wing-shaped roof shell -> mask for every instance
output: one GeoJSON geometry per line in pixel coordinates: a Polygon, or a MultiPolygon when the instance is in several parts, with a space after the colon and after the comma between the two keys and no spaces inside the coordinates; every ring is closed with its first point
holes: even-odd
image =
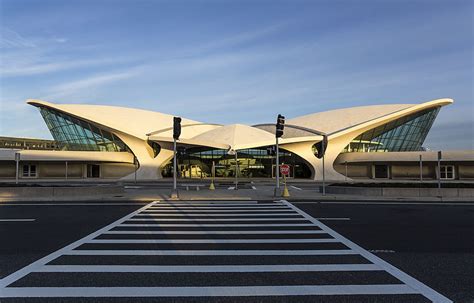
{"type": "Polygon", "coordinates": [[[441,106],[452,103],[452,99],[440,99],[418,104],[397,104],[379,105],[365,106],[346,108],[310,114],[293,118],[287,120],[287,124],[292,124],[320,131],[329,134],[341,131],[355,126],[361,124],[369,122],[373,120],[405,111],[408,114],[420,110],[432,107],[441,106]]]}
{"type": "Polygon", "coordinates": [[[193,138],[193,140],[204,142],[213,142],[221,144],[228,144],[231,149],[242,149],[273,144],[275,140],[274,135],[266,131],[253,127],[241,124],[233,124],[231,125],[223,126],[203,133],[193,138]]]}
{"type": "MultiPolygon", "coordinates": [[[[165,114],[157,112],[140,109],[122,107],[98,105],[70,104],[55,104],[45,101],[29,99],[27,103],[38,107],[42,106],[58,110],[63,112],[104,126],[108,128],[117,130],[121,132],[129,134],[142,139],[146,139],[148,133],[158,130],[173,127],[173,115],[165,114]]],[[[182,118],[182,125],[200,123],[193,120],[182,118]]],[[[185,135],[183,131],[183,136],[185,135]]]]}

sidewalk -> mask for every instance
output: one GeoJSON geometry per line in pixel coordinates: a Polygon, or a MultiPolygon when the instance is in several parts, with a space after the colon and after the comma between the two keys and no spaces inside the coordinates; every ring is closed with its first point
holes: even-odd
{"type": "MultiPolygon", "coordinates": [[[[284,198],[274,196],[274,186],[260,186],[256,190],[252,189],[244,189],[232,190],[221,188],[214,190],[209,190],[208,187],[200,187],[200,191],[193,188],[179,190],[179,198],[183,200],[278,200],[283,199],[291,201],[348,201],[373,202],[377,201],[392,202],[401,202],[405,201],[416,202],[474,202],[473,198],[433,197],[393,197],[373,196],[334,194],[328,194],[324,196],[317,190],[300,190],[289,188],[290,197],[284,198]]],[[[125,188],[123,191],[115,193],[91,195],[66,195],[51,197],[1,197],[0,202],[29,201],[105,201],[109,202],[132,201],[141,201],[166,200],[170,199],[171,188],[125,188]]]]}

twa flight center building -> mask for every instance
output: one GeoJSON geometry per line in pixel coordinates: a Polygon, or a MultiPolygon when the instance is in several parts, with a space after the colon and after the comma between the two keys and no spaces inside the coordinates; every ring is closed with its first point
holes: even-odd
{"type": "MultiPolygon", "coordinates": [[[[443,179],[474,179],[474,151],[443,151],[442,164],[438,174],[438,151],[425,151],[423,143],[441,107],[454,103],[452,99],[440,99],[418,104],[399,104],[364,106],[333,110],[287,119],[284,134],[280,139],[280,162],[290,166],[290,178],[322,179],[322,160],[316,157],[318,144],[326,133],[328,141],[325,157],[325,175],[327,180],[376,179],[420,179],[420,158],[422,179],[437,179],[439,175],[443,179]]],[[[17,160],[19,165],[19,177],[23,179],[89,179],[154,180],[172,176],[173,138],[173,115],[139,109],[98,105],[58,104],[37,100],[27,100],[28,104],[38,108],[54,140],[48,140],[0,137],[0,179],[15,179],[17,160]]],[[[180,178],[209,178],[214,167],[216,177],[263,178],[273,178],[275,170],[275,156],[273,150],[275,142],[275,124],[261,124],[250,126],[241,124],[221,125],[182,118],[182,132],[178,144],[178,172],[180,178]],[[237,151],[237,158],[233,153],[228,151],[237,151]]]]}

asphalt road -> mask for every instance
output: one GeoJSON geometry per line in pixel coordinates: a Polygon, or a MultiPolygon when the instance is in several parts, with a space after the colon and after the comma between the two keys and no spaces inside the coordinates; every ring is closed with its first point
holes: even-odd
{"type": "MultiPolygon", "coordinates": [[[[306,203],[294,203],[294,205],[341,235],[384,260],[455,302],[474,302],[474,205],[451,206],[442,205],[390,204],[306,203]]],[[[262,235],[250,233],[255,227],[237,227],[242,232],[231,234],[237,228],[227,224],[243,224],[237,219],[246,218],[245,224],[291,224],[301,216],[287,213],[283,218],[266,209],[257,216],[225,216],[217,211],[212,218],[207,217],[199,224],[215,224],[214,218],[223,219],[221,227],[168,227],[174,234],[150,234],[156,227],[113,227],[113,231],[146,230],[148,234],[129,235],[100,233],[94,236],[98,243],[89,241],[81,244],[81,250],[111,249],[116,250],[206,250],[210,251],[235,250],[285,250],[289,251],[314,250],[336,250],[348,248],[338,241],[325,243],[325,239],[333,237],[324,233],[311,233],[321,228],[316,226],[292,227],[269,227],[273,234],[262,235]],[[291,231],[306,230],[307,234],[278,234],[281,230],[291,231]],[[127,238],[131,243],[106,243],[127,238]],[[219,230],[221,234],[208,235],[210,230],[219,230]],[[231,243],[243,237],[246,243],[231,243]],[[196,234],[180,234],[179,231],[191,231],[196,234]],[[195,243],[200,238],[212,242],[195,243]],[[262,238],[271,239],[271,243],[263,243],[262,238]],[[285,243],[290,237],[294,243],[285,243]],[[156,244],[157,239],[165,242],[156,244]],[[149,241],[153,243],[132,243],[149,241]]],[[[56,203],[38,205],[30,204],[0,206],[0,280],[29,264],[70,244],[137,210],[145,205],[136,202],[114,203],[56,203]],[[1,221],[12,219],[24,219],[16,221],[1,221]]],[[[17,287],[118,286],[193,286],[304,285],[348,285],[352,284],[373,285],[397,283],[397,278],[384,271],[314,271],[309,270],[280,272],[197,272],[189,273],[165,272],[129,272],[126,267],[122,273],[89,272],[83,267],[84,272],[72,274],[68,272],[32,272],[10,284],[17,287]]],[[[206,266],[217,265],[228,266],[279,265],[283,264],[344,265],[366,266],[370,262],[362,255],[264,255],[264,253],[251,255],[168,255],[158,256],[142,255],[100,256],[94,255],[70,255],[59,253],[48,265],[68,266],[75,265],[153,265],[182,266],[191,265],[206,266]]],[[[140,302],[374,302],[430,302],[425,298],[416,294],[381,296],[372,295],[298,296],[213,297],[189,298],[140,298],[140,302]]],[[[62,298],[12,299],[0,298],[1,302],[130,302],[125,298],[77,298],[66,300],[62,298]]],[[[161,219],[165,219],[167,224],[182,224],[171,214],[162,213],[161,219]]],[[[149,224],[148,217],[139,214],[133,218],[143,219],[128,224],[149,224]]],[[[162,226],[157,231],[166,231],[162,226]]]]}

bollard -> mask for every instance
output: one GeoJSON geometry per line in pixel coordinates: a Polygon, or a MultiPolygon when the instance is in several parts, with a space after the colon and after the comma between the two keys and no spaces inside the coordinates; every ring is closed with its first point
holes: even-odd
{"type": "Polygon", "coordinates": [[[286,184],[285,184],[282,195],[282,197],[286,197],[284,198],[290,197],[290,195],[287,187],[286,184]]]}

